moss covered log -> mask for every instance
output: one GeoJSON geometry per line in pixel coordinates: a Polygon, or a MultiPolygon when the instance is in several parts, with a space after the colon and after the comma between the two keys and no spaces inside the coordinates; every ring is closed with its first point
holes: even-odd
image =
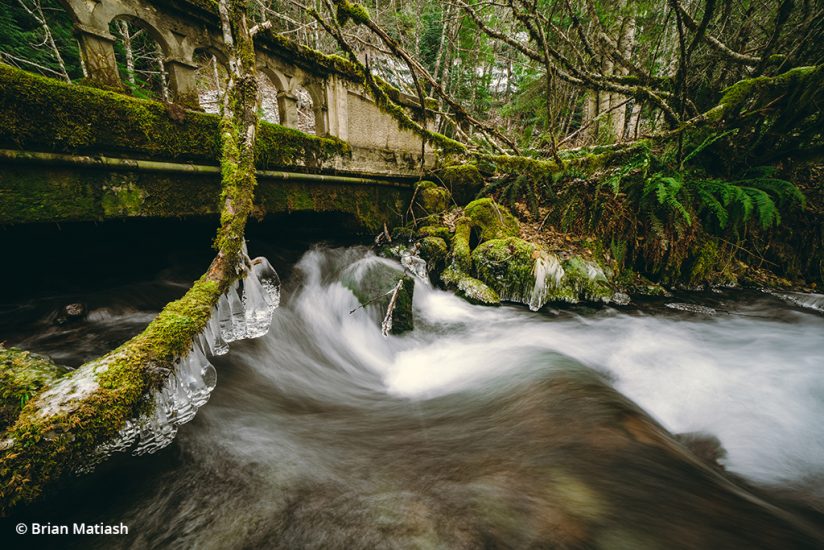
{"type": "Polygon", "coordinates": [[[69,369],[55,364],[50,358],[15,348],[6,348],[0,343],[0,430],[4,430],[9,426],[14,423],[25,404],[45,387],[56,382],[59,378],[68,373],[69,369]]]}

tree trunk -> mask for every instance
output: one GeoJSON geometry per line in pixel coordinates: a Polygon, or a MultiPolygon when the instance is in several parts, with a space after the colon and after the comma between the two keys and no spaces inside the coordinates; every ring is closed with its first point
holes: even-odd
{"type": "MultiPolygon", "coordinates": [[[[619,38],[617,42],[618,52],[621,58],[629,60],[635,43],[636,23],[634,8],[635,7],[631,6],[627,8],[630,12],[623,17],[619,38]]],[[[617,142],[623,141],[626,121],[626,106],[622,107],[617,107],[619,103],[626,101],[624,96],[617,94],[612,94],[610,104],[610,108],[615,109],[612,119],[615,138],[617,142]]],[[[619,66],[617,73],[620,76],[625,76],[629,74],[629,69],[624,66],[619,66]]]]}
{"type": "Polygon", "coordinates": [[[133,88],[136,87],[136,83],[134,55],[132,44],[132,38],[128,24],[128,22],[124,20],[116,20],[116,25],[122,41],[125,53],[127,79],[133,88]]]}
{"type": "Polygon", "coordinates": [[[59,67],[59,74],[65,81],[70,82],[70,78],[67,72],[66,66],[61,54],[54,40],[53,35],[44,14],[40,0],[33,0],[33,5],[31,8],[26,4],[24,0],[17,0],[20,5],[31,17],[35,19],[40,26],[44,34],[45,43],[48,45],[59,67]]]}

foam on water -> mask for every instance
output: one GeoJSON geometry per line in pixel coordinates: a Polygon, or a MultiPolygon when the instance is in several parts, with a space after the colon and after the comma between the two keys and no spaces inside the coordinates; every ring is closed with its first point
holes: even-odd
{"type": "MultiPolygon", "coordinates": [[[[472,305],[451,294],[423,284],[416,284],[414,303],[417,330],[402,337],[381,338],[380,319],[364,311],[348,315],[358,302],[329,272],[363,273],[369,262],[388,262],[373,256],[347,257],[347,253],[313,250],[298,264],[304,275],[301,291],[292,298],[291,308],[305,322],[315,349],[328,361],[371,385],[377,375],[390,395],[416,400],[427,399],[499,383],[509,377],[552,368],[559,355],[570,357],[611,376],[616,387],[647,410],[674,433],[701,431],[717,435],[728,452],[728,468],[753,479],[770,483],[796,482],[810,475],[824,474],[824,394],[824,381],[817,371],[824,362],[824,323],[820,318],[802,313],[773,316],[777,303],[759,303],[740,313],[734,308],[723,316],[710,316],[716,309],[696,304],[673,303],[678,311],[699,315],[685,317],[682,313],[643,315],[622,313],[608,307],[586,317],[568,313],[556,318],[512,306],[493,308],[472,305]]],[[[548,262],[544,275],[556,272],[548,262]]],[[[278,341],[277,333],[267,337],[267,341],[278,341]]]]}

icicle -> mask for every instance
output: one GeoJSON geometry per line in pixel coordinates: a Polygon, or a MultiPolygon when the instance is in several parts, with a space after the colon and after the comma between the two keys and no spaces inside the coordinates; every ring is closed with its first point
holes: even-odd
{"type": "Polygon", "coordinates": [[[224,333],[224,338],[228,343],[246,338],[246,330],[245,311],[242,299],[240,295],[240,285],[236,282],[230,288],[227,295],[230,311],[230,327],[228,333],[224,333]]]}
{"type": "MultiPolygon", "coordinates": [[[[251,260],[246,256],[243,278],[231,285],[227,293],[220,297],[205,328],[194,340],[190,351],[175,362],[173,370],[166,379],[161,388],[145,396],[150,414],[129,420],[113,439],[97,447],[93,455],[75,470],[80,473],[90,472],[98,464],[115,452],[131,451],[135,455],[155,453],[173,441],[179,426],[192,420],[200,407],[206,404],[216,384],[217,372],[206,355],[216,356],[226,354],[229,349],[228,343],[239,339],[260,337],[268,332],[273,312],[280,304],[280,279],[265,257],[251,260]]],[[[64,391],[72,397],[81,392],[89,393],[97,388],[95,370],[108,368],[101,363],[75,386],[64,391]]]]}
{"type": "Polygon", "coordinates": [[[275,272],[264,258],[258,258],[252,262],[252,267],[243,280],[243,304],[245,311],[246,338],[255,338],[265,335],[269,329],[273,312],[279,306],[279,280],[275,272]]]}
{"type": "Polygon", "coordinates": [[[565,272],[557,256],[542,252],[535,261],[533,269],[535,280],[534,286],[527,302],[531,311],[537,311],[547,303],[550,293],[554,291],[561,285],[565,272]]]}
{"type": "Polygon", "coordinates": [[[428,284],[430,283],[426,261],[418,256],[419,247],[417,245],[411,249],[405,247],[400,250],[400,261],[404,268],[420,279],[428,284]]]}
{"type": "Polygon", "coordinates": [[[280,289],[281,283],[278,275],[266,258],[259,257],[252,260],[252,271],[257,277],[266,293],[268,302],[273,311],[280,305],[280,289]]]}
{"type": "Polygon", "coordinates": [[[222,336],[219,319],[219,304],[213,310],[205,330],[200,336],[204,349],[209,351],[212,356],[219,356],[228,353],[229,347],[222,336]]]}

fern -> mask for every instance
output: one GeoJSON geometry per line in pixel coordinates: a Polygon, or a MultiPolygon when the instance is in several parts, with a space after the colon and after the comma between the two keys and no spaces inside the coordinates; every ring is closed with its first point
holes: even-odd
{"type": "Polygon", "coordinates": [[[683,159],[683,164],[685,164],[690,160],[699,154],[708,147],[719,140],[731,134],[737,133],[738,129],[733,129],[717,134],[712,134],[709,136],[699,145],[683,159]]]}
{"type": "Polygon", "coordinates": [[[794,205],[803,207],[806,203],[806,198],[797,186],[786,180],[769,177],[759,177],[735,182],[736,184],[758,189],[770,194],[779,204],[794,205]]]}
{"type": "Polygon", "coordinates": [[[652,158],[649,150],[643,150],[641,153],[617,170],[608,178],[604,181],[604,185],[608,186],[616,197],[619,194],[621,185],[624,179],[631,174],[636,172],[640,172],[642,178],[646,178],[648,168],[649,168],[652,158]]]}
{"type": "Polygon", "coordinates": [[[728,227],[737,230],[754,218],[762,229],[768,229],[781,224],[781,214],[778,205],[789,206],[804,206],[805,198],[799,189],[791,182],[773,177],[774,170],[768,167],[761,167],[750,172],[751,178],[732,182],[719,179],[700,179],[692,183],[700,200],[698,208],[707,212],[716,219],[721,230],[728,227]]]}
{"type": "Polygon", "coordinates": [[[666,176],[660,173],[653,174],[653,176],[646,180],[642,196],[646,197],[654,193],[659,205],[667,207],[671,212],[680,214],[688,226],[692,223],[690,213],[678,197],[683,185],[683,181],[679,175],[673,176],[666,176]]]}
{"type": "Polygon", "coordinates": [[[781,219],[779,211],[773,199],[763,190],[751,187],[741,187],[744,191],[751,199],[757,213],[759,223],[763,229],[767,229],[773,226],[780,224],[781,219]]]}
{"type": "Polygon", "coordinates": [[[723,197],[723,192],[719,193],[722,197],[720,200],[716,194],[719,189],[720,180],[699,180],[696,184],[697,193],[703,207],[710,211],[715,218],[720,228],[724,229],[729,221],[729,214],[727,207],[729,200],[723,197]]]}

